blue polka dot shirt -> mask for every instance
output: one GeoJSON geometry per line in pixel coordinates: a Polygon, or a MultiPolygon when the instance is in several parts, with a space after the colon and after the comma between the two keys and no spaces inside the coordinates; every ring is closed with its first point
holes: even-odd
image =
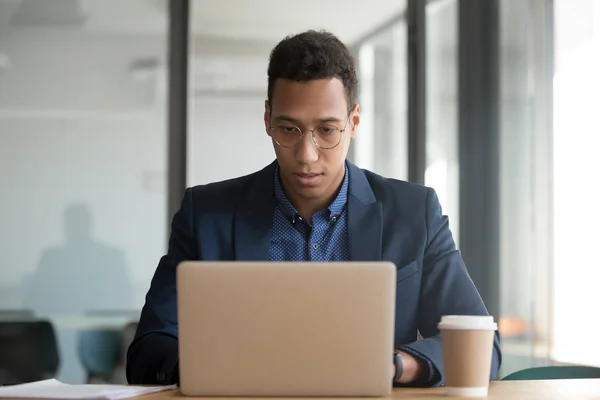
{"type": "Polygon", "coordinates": [[[349,261],[350,257],[348,246],[347,223],[348,169],[346,165],[344,180],[337,196],[328,208],[313,214],[311,221],[306,221],[296,210],[284,194],[279,177],[279,167],[275,168],[274,179],[274,188],[275,202],[272,235],[270,245],[270,261],[315,261],[319,262],[332,261],[349,261]]]}

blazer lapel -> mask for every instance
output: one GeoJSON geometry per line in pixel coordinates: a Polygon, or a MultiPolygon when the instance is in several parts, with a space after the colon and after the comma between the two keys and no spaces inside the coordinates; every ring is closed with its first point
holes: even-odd
{"type": "Polygon", "coordinates": [[[349,173],[348,220],[348,236],[350,256],[351,261],[380,261],[382,258],[382,203],[377,201],[369,183],[363,171],[348,161],[349,173]]]}
{"type": "Polygon", "coordinates": [[[248,194],[244,201],[237,208],[234,220],[234,242],[235,260],[242,261],[268,261],[273,219],[274,196],[273,195],[274,184],[273,179],[275,164],[274,162],[257,173],[255,178],[249,188],[248,194]]]}

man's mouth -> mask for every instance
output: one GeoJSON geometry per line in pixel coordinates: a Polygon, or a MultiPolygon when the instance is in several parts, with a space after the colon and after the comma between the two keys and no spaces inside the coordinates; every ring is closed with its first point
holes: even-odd
{"type": "Polygon", "coordinates": [[[297,183],[298,183],[303,186],[314,186],[318,185],[321,179],[322,175],[323,174],[309,173],[294,173],[297,183]]]}

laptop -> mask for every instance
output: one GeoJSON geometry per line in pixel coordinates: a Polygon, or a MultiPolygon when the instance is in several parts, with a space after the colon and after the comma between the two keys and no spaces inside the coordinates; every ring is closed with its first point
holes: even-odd
{"type": "Polygon", "coordinates": [[[184,395],[207,396],[348,397],[376,397],[389,395],[392,390],[396,272],[395,264],[387,262],[345,262],[325,263],[303,262],[194,262],[181,262],[177,271],[180,390],[184,395]]]}

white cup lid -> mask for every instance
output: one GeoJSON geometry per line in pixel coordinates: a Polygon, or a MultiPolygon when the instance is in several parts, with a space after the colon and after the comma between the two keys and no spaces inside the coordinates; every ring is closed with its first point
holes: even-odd
{"type": "Polygon", "coordinates": [[[480,330],[497,330],[497,325],[494,321],[493,316],[478,316],[456,315],[443,316],[438,326],[438,329],[457,329],[480,330]]]}

